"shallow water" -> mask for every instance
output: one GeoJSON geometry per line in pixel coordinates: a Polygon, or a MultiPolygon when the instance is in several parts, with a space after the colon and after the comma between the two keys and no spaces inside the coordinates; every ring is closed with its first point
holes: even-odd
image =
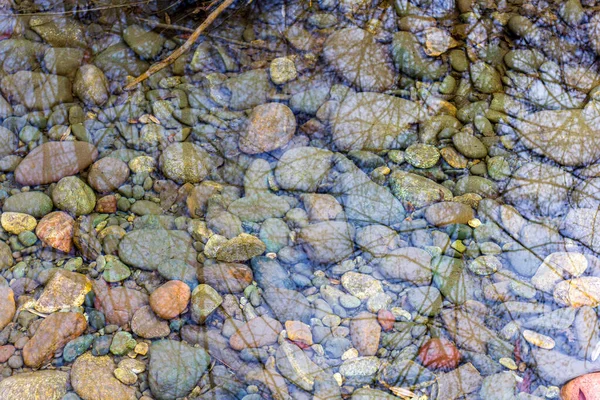
{"type": "Polygon", "coordinates": [[[600,197],[600,71],[598,67],[600,14],[596,2],[405,0],[238,1],[221,13],[186,54],[127,91],[125,86],[180,47],[219,4],[163,1],[115,4],[108,2],[31,0],[0,6],[0,334],[0,399],[389,399],[600,399],[600,256],[600,197]]]}

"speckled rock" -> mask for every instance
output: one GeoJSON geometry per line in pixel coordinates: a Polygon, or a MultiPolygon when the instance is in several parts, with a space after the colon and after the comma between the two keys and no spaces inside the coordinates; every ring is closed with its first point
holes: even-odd
{"type": "Polygon", "coordinates": [[[353,317],[350,323],[350,329],[351,339],[354,346],[362,356],[374,356],[379,348],[379,341],[382,328],[378,322],[376,316],[367,312],[362,312],[353,317]]]}
{"type": "Polygon", "coordinates": [[[197,323],[201,324],[205,322],[208,317],[223,303],[223,299],[211,286],[204,284],[199,284],[194,290],[191,295],[191,302],[190,306],[192,319],[197,323]]]}
{"type": "Polygon", "coordinates": [[[93,211],[96,203],[96,197],[92,189],[83,181],[77,177],[73,176],[69,176],[61,179],[56,185],[52,193],[52,199],[56,207],[73,215],[77,216],[89,214],[93,211]]]}
{"type": "Polygon", "coordinates": [[[112,358],[108,356],[95,357],[89,352],[79,357],[75,362],[71,370],[71,384],[76,393],[84,400],[104,400],[108,399],[121,400],[136,400],[135,389],[125,385],[113,376],[113,372],[116,366],[112,358]]]}
{"type": "Polygon", "coordinates": [[[4,379],[0,383],[0,397],[4,400],[24,400],[33,399],[56,400],[61,400],[67,392],[67,381],[70,375],[66,372],[54,370],[42,370],[42,371],[18,373],[4,379]]]}
{"type": "Polygon", "coordinates": [[[36,218],[41,218],[52,211],[53,205],[51,198],[43,192],[33,191],[23,192],[13,195],[6,199],[3,205],[3,212],[15,212],[28,214],[36,218]]]}
{"type": "Polygon", "coordinates": [[[101,69],[92,64],[87,64],[80,67],[77,72],[73,84],[73,91],[75,95],[85,103],[92,106],[94,105],[99,106],[103,105],[108,100],[109,94],[109,85],[105,75],[101,69]]]}
{"type": "Polygon", "coordinates": [[[272,151],[281,147],[288,143],[295,133],[296,129],[296,119],[293,113],[286,105],[278,103],[267,103],[258,106],[253,109],[249,119],[247,129],[241,132],[239,140],[239,147],[241,151],[247,154],[257,154],[272,151]]]}
{"type": "Polygon", "coordinates": [[[34,306],[37,311],[43,313],[51,313],[64,308],[82,306],[86,295],[92,288],[92,284],[88,277],[82,274],[65,270],[58,270],[48,282],[34,306]]]}
{"type": "Polygon", "coordinates": [[[150,306],[143,306],[134,313],[130,323],[132,331],[137,335],[143,338],[148,339],[164,338],[170,334],[170,330],[168,321],[159,318],[152,310],[150,306]]]}
{"type": "Polygon", "coordinates": [[[431,224],[435,226],[444,226],[452,224],[466,224],[467,222],[475,217],[473,209],[467,205],[455,202],[441,202],[429,206],[425,212],[425,219],[431,224]]]}
{"type": "Polygon", "coordinates": [[[38,223],[35,218],[27,214],[22,213],[8,212],[3,212],[0,218],[0,222],[4,230],[10,233],[17,235],[23,232],[28,231],[33,231],[38,223]]]}
{"type": "Polygon", "coordinates": [[[126,163],[118,159],[110,157],[104,157],[93,164],[88,173],[88,182],[91,187],[98,192],[103,193],[107,193],[115,190],[123,184],[128,179],[130,172],[129,168],[126,163]]]}
{"type": "Polygon", "coordinates": [[[51,247],[67,253],[71,251],[73,244],[72,240],[73,236],[75,220],[65,212],[57,211],[46,215],[39,222],[35,232],[39,239],[45,244],[51,247]]]}
{"type": "Polygon", "coordinates": [[[16,307],[13,290],[9,287],[3,286],[0,289],[0,330],[3,329],[11,322],[14,316],[16,311],[16,307]]]}
{"type": "Polygon", "coordinates": [[[159,161],[162,171],[166,177],[180,183],[197,183],[203,180],[213,168],[213,163],[208,153],[200,147],[190,142],[173,143],[164,150],[161,155],[159,161]]]}

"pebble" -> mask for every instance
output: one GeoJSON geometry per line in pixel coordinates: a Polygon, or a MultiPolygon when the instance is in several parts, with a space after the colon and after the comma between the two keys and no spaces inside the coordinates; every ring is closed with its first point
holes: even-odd
{"type": "Polygon", "coordinates": [[[93,163],[90,168],[87,179],[90,186],[99,193],[107,193],[115,190],[126,182],[129,177],[130,170],[126,163],[118,159],[110,157],[105,157],[93,163]]]}
{"type": "Polygon", "coordinates": [[[431,168],[436,165],[440,157],[440,153],[435,146],[425,144],[421,144],[417,143],[412,145],[407,148],[404,154],[406,162],[417,168],[431,168]]]}
{"type": "Polygon", "coordinates": [[[418,354],[419,360],[423,366],[433,369],[448,370],[456,369],[461,359],[461,355],[454,343],[444,338],[433,338],[424,343],[420,348],[418,354]]]}
{"type": "Polygon", "coordinates": [[[268,103],[257,106],[253,109],[249,119],[247,129],[242,132],[239,139],[239,144],[240,150],[247,154],[258,154],[275,150],[283,146],[289,142],[296,130],[296,119],[292,111],[285,105],[278,103],[268,103]]]}
{"type": "Polygon", "coordinates": [[[95,357],[89,351],[78,358],[73,365],[71,371],[71,384],[76,393],[83,399],[99,399],[132,400],[136,398],[135,393],[135,389],[129,387],[122,383],[114,376],[115,364],[113,360],[108,356],[95,357]]]}
{"type": "Polygon", "coordinates": [[[51,313],[66,308],[77,307],[82,305],[85,299],[86,294],[92,290],[92,284],[88,277],[79,273],[62,270],[58,270],[46,284],[44,290],[34,305],[35,310],[42,313],[51,313]]]}
{"type": "Polygon", "coordinates": [[[350,332],[352,343],[361,356],[371,356],[375,355],[379,347],[380,336],[382,328],[379,324],[375,315],[367,312],[361,312],[352,318],[350,322],[350,332]]]}
{"type": "Polygon", "coordinates": [[[306,346],[311,346],[313,343],[312,333],[309,325],[303,323],[299,321],[285,321],[285,329],[287,333],[288,339],[296,343],[302,344],[306,346]]]}
{"type": "Polygon", "coordinates": [[[150,339],[163,338],[169,335],[171,332],[168,322],[159,318],[152,310],[150,306],[143,306],[134,313],[130,323],[132,331],[137,335],[143,338],[150,339]]]}
{"type": "Polygon", "coordinates": [[[180,314],[187,308],[191,295],[191,291],[188,285],[181,281],[174,280],[167,282],[152,292],[149,298],[150,306],[157,316],[164,319],[171,319],[176,317],[180,314]]]}
{"type": "Polygon", "coordinates": [[[0,382],[0,398],[8,400],[23,399],[63,399],[67,392],[67,382],[70,376],[67,372],[55,370],[41,370],[41,371],[17,373],[12,376],[6,377],[0,382]]]}
{"type": "Polygon", "coordinates": [[[35,232],[38,238],[45,244],[51,247],[66,253],[71,251],[73,244],[72,240],[73,236],[75,220],[68,214],[61,211],[57,211],[48,214],[41,219],[38,224],[35,232]]]}
{"type": "Polygon", "coordinates": [[[257,348],[276,343],[279,335],[283,328],[280,322],[267,316],[263,316],[252,319],[237,329],[235,333],[230,337],[229,342],[230,346],[236,350],[241,350],[245,348],[257,348]]]}
{"type": "Polygon", "coordinates": [[[596,307],[600,302],[600,278],[596,277],[582,277],[569,280],[565,280],[558,283],[556,285],[553,292],[555,302],[561,306],[578,307],[585,306],[596,307]]]}
{"type": "Polygon", "coordinates": [[[11,212],[3,212],[0,218],[0,222],[3,229],[10,233],[17,235],[23,232],[28,231],[32,231],[36,228],[37,223],[36,219],[28,214],[11,212]]]}
{"type": "Polygon", "coordinates": [[[383,293],[383,288],[380,281],[369,275],[350,271],[345,273],[341,278],[341,284],[349,293],[360,300],[366,299],[378,293],[383,293]]]}
{"type": "Polygon", "coordinates": [[[116,378],[121,382],[124,384],[129,385],[133,385],[137,382],[138,378],[136,374],[129,370],[120,368],[116,368],[113,372],[115,377],[116,378]]]}
{"type": "Polygon", "coordinates": [[[293,60],[289,58],[285,57],[280,57],[272,60],[270,64],[270,76],[273,83],[277,85],[283,84],[290,81],[294,80],[297,76],[297,72],[296,67],[293,60]]]}
{"type": "Polygon", "coordinates": [[[73,215],[77,216],[89,214],[93,211],[96,204],[96,197],[92,189],[87,184],[77,177],[70,176],[72,177],[64,177],[57,183],[52,192],[52,199],[56,207],[73,215]]]}
{"type": "Polygon", "coordinates": [[[555,346],[555,341],[551,337],[529,330],[525,329],[522,333],[525,340],[530,343],[538,347],[549,350],[553,349],[555,346]]]}
{"type": "Polygon", "coordinates": [[[195,322],[200,324],[204,323],[209,316],[223,303],[223,298],[211,286],[204,284],[199,284],[191,294],[191,302],[190,307],[192,318],[195,322]]]}

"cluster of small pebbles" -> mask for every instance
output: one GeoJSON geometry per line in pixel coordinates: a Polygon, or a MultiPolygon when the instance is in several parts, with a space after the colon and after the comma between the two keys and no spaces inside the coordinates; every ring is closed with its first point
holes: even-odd
{"type": "Polygon", "coordinates": [[[487,400],[597,399],[600,391],[600,217],[600,66],[600,15],[597,1],[447,0],[261,0],[234,2],[184,55],[128,92],[123,87],[180,46],[206,13],[178,2],[167,9],[173,16],[162,21],[164,1],[109,8],[92,1],[17,0],[0,7],[0,394],[2,400],[340,399],[487,400]]]}

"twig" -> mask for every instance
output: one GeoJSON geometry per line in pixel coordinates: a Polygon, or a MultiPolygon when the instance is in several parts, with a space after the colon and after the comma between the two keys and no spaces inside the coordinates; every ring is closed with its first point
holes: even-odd
{"type": "Polygon", "coordinates": [[[171,64],[183,54],[189,50],[204,30],[227,8],[236,0],[225,0],[218,6],[206,19],[190,36],[185,43],[163,60],[151,66],[148,70],[124,87],[125,91],[131,90],[139,83],[143,81],[155,73],[163,69],[171,64]]]}

